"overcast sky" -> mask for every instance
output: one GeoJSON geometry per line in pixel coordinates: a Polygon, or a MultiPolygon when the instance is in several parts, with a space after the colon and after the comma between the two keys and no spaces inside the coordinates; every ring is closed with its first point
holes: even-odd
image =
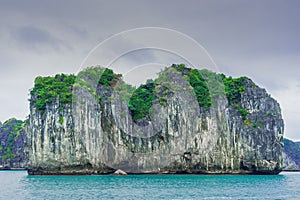
{"type": "MultiPolygon", "coordinates": [[[[154,0],[148,1],[141,0],[131,1],[98,1],[94,0],[86,1],[71,0],[63,1],[32,1],[0,0],[0,61],[1,71],[0,86],[1,90],[0,101],[1,114],[0,118],[2,122],[11,117],[23,119],[29,114],[28,93],[29,89],[33,87],[34,78],[39,75],[45,76],[60,73],[77,73],[81,65],[86,66],[91,64],[108,65],[108,59],[116,58],[113,64],[124,65],[124,69],[130,65],[143,66],[148,75],[150,71],[156,72],[164,63],[186,61],[190,61],[200,65],[206,63],[205,59],[209,57],[204,50],[198,49],[190,43],[192,38],[206,49],[213,59],[208,61],[215,65],[215,70],[235,77],[243,75],[248,76],[260,86],[265,88],[281,105],[283,115],[285,122],[285,136],[291,139],[300,140],[299,116],[300,112],[300,17],[300,1],[294,0],[260,0],[254,1],[234,0],[184,1],[172,0],[158,1],[154,0]],[[135,32],[129,35],[125,33],[117,38],[113,35],[128,30],[142,27],[161,27],[162,37],[155,33],[144,31],[145,37],[141,40],[139,33],[135,32]],[[109,38],[110,43],[101,45],[92,55],[85,60],[93,48],[109,38]],[[139,47],[147,47],[154,44],[155,50],[147,49],[143,51],[129,51],[139,47]],[[172,50],[179,49],[175,44],[181,44],[177,55],[172,55],[172,50]],[[123,60],[116,57],[129,50],[123,60]],[[170,37],[165,37],[169,29],[175,30],[170,37]],[[145,46],[142,42],[146,42],[152,41],[145,46]],[[200,57],[203,63],[196,61],[200,57]]],[[[134,77],[136,73],[141,74],[143,70],[133,72],[129,76],[134,77]]]]}

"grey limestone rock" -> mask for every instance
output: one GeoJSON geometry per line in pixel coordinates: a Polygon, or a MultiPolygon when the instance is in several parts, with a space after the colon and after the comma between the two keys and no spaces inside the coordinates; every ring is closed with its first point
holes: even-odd
{"type": "Polygon", "coordinates": [[[249,113],[244,118],[235,106],[229,104],[226,96],[218,96],[213,98],[213,106],[206,110],[199,105],[191,88],[177,72],[167,79],[172,92],[168,94],[167,101],[162,104],[157,101],[153,101],[149,121],[135,122],[125,101],[123,101],[119,93],[108,87],[98,85],[95,91],[102,96],[100,101],[84,87],[74,88],[73,93],[76,97],[72,104],[64,104],[62,110],[57,109],[61,106],[58,96],[57,101],[47,104],[44,114],[38,111],[35,104],[31,104],[29,122],[27,129],[29,148],[29,174],[56,174],[73,173],[99,174],[112,173],[118,169],[122,170],[127,173],[194,173],[217,174],[277,174],[282,170],[283,160],[283,137],[284,125],[279,104],[263,89],[255,85],[250,79],[246,80],[246,89],[241,95],[239,106],[249,113]]]}

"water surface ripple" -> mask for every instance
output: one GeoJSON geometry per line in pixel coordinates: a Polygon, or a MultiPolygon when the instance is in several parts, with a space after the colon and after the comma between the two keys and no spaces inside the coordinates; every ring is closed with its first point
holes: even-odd
{"type": "Polygon", "coordinates": [[[246,175],[242,176],[234,175],[171,175],[141,175],[119,176],[106,175],[104,176],[29,176],[26,171],[0,171],[0,181],[1,185],[0,194],[0,199],[300,199],[300,173],[285,172],[278,175],[271,176],[265,175],[246,175]]]}

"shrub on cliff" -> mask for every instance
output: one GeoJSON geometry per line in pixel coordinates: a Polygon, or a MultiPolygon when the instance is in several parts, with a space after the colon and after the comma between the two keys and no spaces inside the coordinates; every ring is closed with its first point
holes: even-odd
{"type": "MultiPolygon", "coordinates": [[[[59,74],[54,77],[37,77],[34,83],[34,87],[30,92],[32,97],[30,101],[35,104],[37,109],[43,113],[46,109],[46,105],[55,101],[59,96],[60,106],[72,102],[72,91],[73,87],[83,87],[100,100],[102,99],[101,94],[97,94],[96,89],[99,84],[106,87],[115,88],[120,95],[122,100],[125,100],[130,110],[134,120],[145,118],[149,119],[149,112],[155,99],[159,97],[159,102],[162,106],[167,102],[167,98],[164,96],[156,96],[155,93],[156,88],[159,84],[160,76],[158,79],[149,81],[145,84],[140,85],[137,89],[125,83],[121,78],[121,74],[115,74],[111,69],[96,67],[91,67],[85,69],[78,74],[78,76],[72,75],[59,74]]],[[[241,100],[241,96],[245,89],[246,77],[237,78],[227,77],[223,74],[217,74],[205,69],[201,70],[189,68],[182,64],[178,65],[172,65],[171,67],[179,72],[192,88],[200,107],[208,110],[214,103],[213,99],[218,96],[226,96],[230,105],[232,105],[241,115],[245,121],[248,111],[242,108],[239,103],[241,100]]]]}
{"type": "Polygon", "coordinates": [[[30,93],[33,98],[31,98],[31,103],[35,103],[36,104],[36,108],[40,111],[44,111],[46,108],[46,104],[54,102],[58,96],[61,104],[69,103],[72,102],[72,87],[75,82],[76,76],[72,75],[59,74],[54,77],[43,77],[39,76],[35,79],[34,83],[34,87],[30,92],[30,93]]]}

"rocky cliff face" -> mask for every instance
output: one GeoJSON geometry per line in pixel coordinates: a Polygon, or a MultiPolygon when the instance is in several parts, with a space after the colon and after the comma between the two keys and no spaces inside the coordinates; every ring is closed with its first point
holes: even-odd
{"type": "Polygon", "coordinates": [[[7,169],[14,168],[26,168],[28,163],[27,162],[27,156],[25,150],[26,139],[25,134],[24,128],[25,126],[25,122],[14,118],[7,120],[4,124],[0,126],[0,164],[1,168],[7,169]]]}
{"type": "Polygon", "coordinates": [[[284,141],[284,154],[283,152],[284,157],[284,161],[283,168],[286,170],[299,170],[300,168],[300,148],[298,144],[297,143],[285,138],[284,141]]]}
{"type": "Polygon", "coordinates": [[[226,84],[224,77],[205,71],[201,75],[207,84],[200,88],[192,80],[201,80],[193,77],[190,69],[173,66],[163,71],[155,82],[154,95],[149,113],[140,117],[133,116],[134,106],[128,107],[128,94],[123,92],[124,82],[108,78],[108,83],[101,81],[97,82],[94,80],[100,80],[104,77],[99,74],[91,78],[91,73],[84,75],[78,76],[72,88],[72,102],[62,103],[59,95],[51,102],[47,102],[44,110],[38,109],[37,103],[40,97],[32,91],[30,110],[29,124],[27,128],[29,147],[29,174],[98,174],[111,173],[117,169],[130,173],[212,173],[217,174],[227,173],[276,174],[281,171],[283,160],[283,132],[284,126],[279,105],[265,90],[258,87],[249,78],[243,78],[239,83],[240,88],[236,89],[237,82],[232,79],[226,79],[226,84]],[[208,96],[211,102],[207,104],[200,100],[208,96]],[[210,92],[199,93],[203,88],[210,92]]]}

